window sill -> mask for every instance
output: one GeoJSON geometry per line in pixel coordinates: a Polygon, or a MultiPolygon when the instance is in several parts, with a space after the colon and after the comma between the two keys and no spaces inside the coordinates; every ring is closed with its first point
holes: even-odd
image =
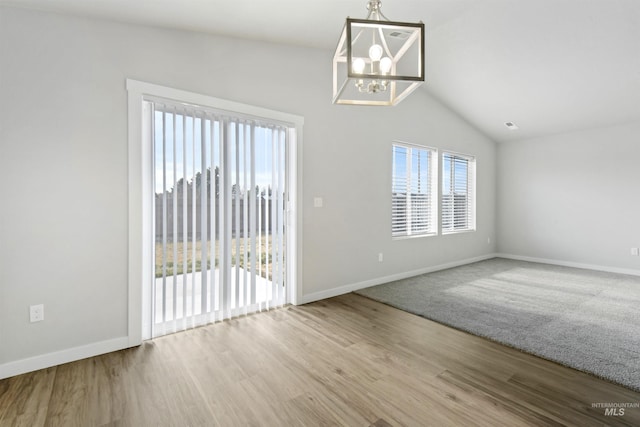
{"type": "Polygon", "coordinates": [[[442,231],[442,235],[451,235],[458,234],[475,232],[477,230],[475,229],[465,229],[463,230],[446,231],[442,231]]]}
{"type": "Polygon", "coordinates": [[[392,236],[392,240],[403,240],[421,238],[437,236],[439,234],[435,233],[425,233],[427,234],[422,234],[403,236],[392,236]]]}

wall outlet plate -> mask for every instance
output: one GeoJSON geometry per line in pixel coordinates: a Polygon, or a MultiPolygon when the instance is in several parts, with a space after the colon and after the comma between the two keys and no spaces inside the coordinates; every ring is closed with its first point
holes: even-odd
{"type": "Polygon", "coordinates": [[[632,256],[639,256],[639,248],[631,248],[631,251],[630,252],[632,256]]]}
{"type": "Polygon", "coordinates": [[[44,307],[43,303],[38,305],[34,305],[30,306],[30,322],[32,323],[42,321],[44,320],[44,307]]]}

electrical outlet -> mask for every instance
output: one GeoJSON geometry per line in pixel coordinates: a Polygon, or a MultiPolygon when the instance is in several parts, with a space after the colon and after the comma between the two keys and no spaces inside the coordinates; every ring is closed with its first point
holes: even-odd
{"type": "Polygon", "coordinates": [[[38,305],[34,305],[30,306],[30,322],[32,323],[42,321],[44,320],[44,307],[43,303],[38,305]]]}
{"type": "Polygon", "coordinates": [[[631,251],[630,252],[632,256],[639,256],[639,248],[631,248],[631,251]]]}
{"type": "Polygon", "coordinates": [[[313,202],[314,207],[319,208],[323,207],[323,198],[321,197],[314,197],[313,202]]]}
{"type": "Polygon", "coordinates": [[[378,260],[379,262],[383,262],[383,253],[379,253],[378,256],[378,260]]]}

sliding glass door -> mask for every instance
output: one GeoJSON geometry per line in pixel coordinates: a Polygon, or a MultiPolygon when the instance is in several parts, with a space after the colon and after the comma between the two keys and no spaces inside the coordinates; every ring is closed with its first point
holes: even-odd
{"type": "Polygon", "coordinates": [[[244,117],[201,107],[147,98],[143,109],[148,118],[153,149],[153,190],[154,280],[150,294],[151,320],[151,336],[157,336],[234,316],[281,305],[286,302],[287,219],[286,214],[289,200],[287,150],[295,129],[284,124],[253,117],[244,117]]]}

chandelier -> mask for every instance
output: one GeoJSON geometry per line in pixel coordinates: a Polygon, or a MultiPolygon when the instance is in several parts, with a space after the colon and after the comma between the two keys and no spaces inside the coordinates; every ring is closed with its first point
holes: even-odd
{"type": "Polygon", "coordinates": [[[353,105],[396,105],[424,82],[424,23],[407,23],[390,21],[381,12],[381,0],[369,0],[367,7],[369,12],[366,19],[357,19],[347,18],[333,58],[333,103],[353,105]]]}

